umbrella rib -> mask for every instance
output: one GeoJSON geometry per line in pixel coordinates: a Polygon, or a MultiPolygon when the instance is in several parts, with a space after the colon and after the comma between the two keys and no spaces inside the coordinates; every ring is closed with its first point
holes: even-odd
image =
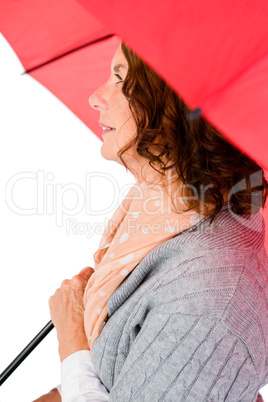
{"type": "Polygon", "coordinates": [[[31,73],[32,72],[51,63],[60,59],[72,53],[82,49],[89,46],[97,43],[110,38],[114,36],[114,34],[110,34],[103,37],[99,38],[87,43],[80,46],[67,52],[56,57],[45,62],[22,73],[22,75],[31,73]]]}

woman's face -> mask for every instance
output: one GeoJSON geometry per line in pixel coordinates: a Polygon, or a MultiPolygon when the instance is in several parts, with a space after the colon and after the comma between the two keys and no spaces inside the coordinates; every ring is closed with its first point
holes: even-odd
{"type": "MultiPolygon", "coordinates": [[[[104,158],[108,160],[113,160],[122,164],[121,160],[117,155],[118,151],[124,147],[128,142],[136,136],[136,124],[133,116],[130,110],[128,101],[122,92],[122,86],[128,70],[128,64],[120,45],[117,50],[112,61],[111,68],[111,75],[109,79],[89,97],[89,102],[91,107],[100,112],[99,124],[103,129],[102,138],[103,136],[103,143],[101,149],[101,153],[104,158]]],[[[124,160],[129,168],[137,169],[137,165],[141,165],[142,159],[133,147],[126,151],[123,155],[124,160]]]]}

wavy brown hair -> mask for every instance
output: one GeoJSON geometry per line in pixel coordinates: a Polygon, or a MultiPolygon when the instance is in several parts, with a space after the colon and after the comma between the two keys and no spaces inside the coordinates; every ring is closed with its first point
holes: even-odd
{"type": "Polygon", "coordinates": [[[168,170],[176,168],[178,183],[183,184],[184,192],[184,198],[189,209],[200,211],[200,201],[211,205],[209,216],[212,221],[221,209],[224,203],[224,194],[228,194],[233,213],[244,215],[255,213],[263,206],[267,195],[268,184],[264,177],[261,167],[233,146],[212,126],[200,116],[193,120],[189,119],[190,111],[186,105],[170,87],[167,83],[163,80],[122,42],[121,46],[129,66],[122,90],[128,101],[137,125],[137,136],[117,153],[126,168],[128,168],[123,158],[123,154],[131,147],[135,146],[139,155],[147,159],[152,167],[164,176],[168,170]]]}

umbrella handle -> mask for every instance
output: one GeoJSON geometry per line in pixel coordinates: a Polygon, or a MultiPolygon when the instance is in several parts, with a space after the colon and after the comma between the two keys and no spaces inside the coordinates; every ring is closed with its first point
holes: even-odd
{"type": "Polygon", "coordinates": [[[35,348],[48,334],[54,327],[54,326],[51,320],[46,324],[46,325],[32,340],[22,351],[10,364],[0,375],[0,387],[5,381],[13,372],[24,360],[35,348]]]}

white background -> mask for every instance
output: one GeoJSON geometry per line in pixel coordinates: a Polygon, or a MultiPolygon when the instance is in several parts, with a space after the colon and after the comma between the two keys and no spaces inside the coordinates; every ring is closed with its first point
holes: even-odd
{"type": "MultiPolygon", "coordinates": [[[[93,254],[99,243],[101,229],[133,181],[133,177],[125,172],[124,168],[114,163],[103,160],[100,154],[101,141],[70,111],[46,89],[27,75],[21,75],[23,68],[12,50],[0,34],[0,214],[0,307],[1,315],[0,348],[0,373],[43,327],[49,320],[48,298],[52,295],[63,279],[71,277],[84,267],[93,264],[93,254]],[[90,213],[82,204],[83,199],[95,214],[90,213]]],[[[59,383],[59,363],[56,334],[54,329],[0,388],[0,402],[29,402],[46,392],[59,383]]],[[[263,399],[268,402],[268,386],[262,390],[263,399]]]]}
{"type": "MultiPolygon", "coordinates": [[[[27,75],[21,75],[23,68],[4,38],[0,35],[0,218],[0,309],[1,313],[0,336],[0,373],[6,367],[50,319],[48,305],[48,299],[65,278],[70,278],[86,266],[93,264],[93,254],[99,243],[101,230],[127,189],[134,181],[131,175],[125,173],[125,169],[113,162],[105,161],[100,154],[101,141],[69,110],[44,87],[27,75]],[[85,199],[94,215],[77,203],[77,197],[80,203],[85,199]],[[38,214],[28,215],[33,208],[37,208],[38,214]],[[61,213],[71,209],[75,209],[67,215],[61,213]]],[[[59,383],[59,363],[56,334],[54,329],[0,388],[0,402],[29,402],[59,383]]]]}

